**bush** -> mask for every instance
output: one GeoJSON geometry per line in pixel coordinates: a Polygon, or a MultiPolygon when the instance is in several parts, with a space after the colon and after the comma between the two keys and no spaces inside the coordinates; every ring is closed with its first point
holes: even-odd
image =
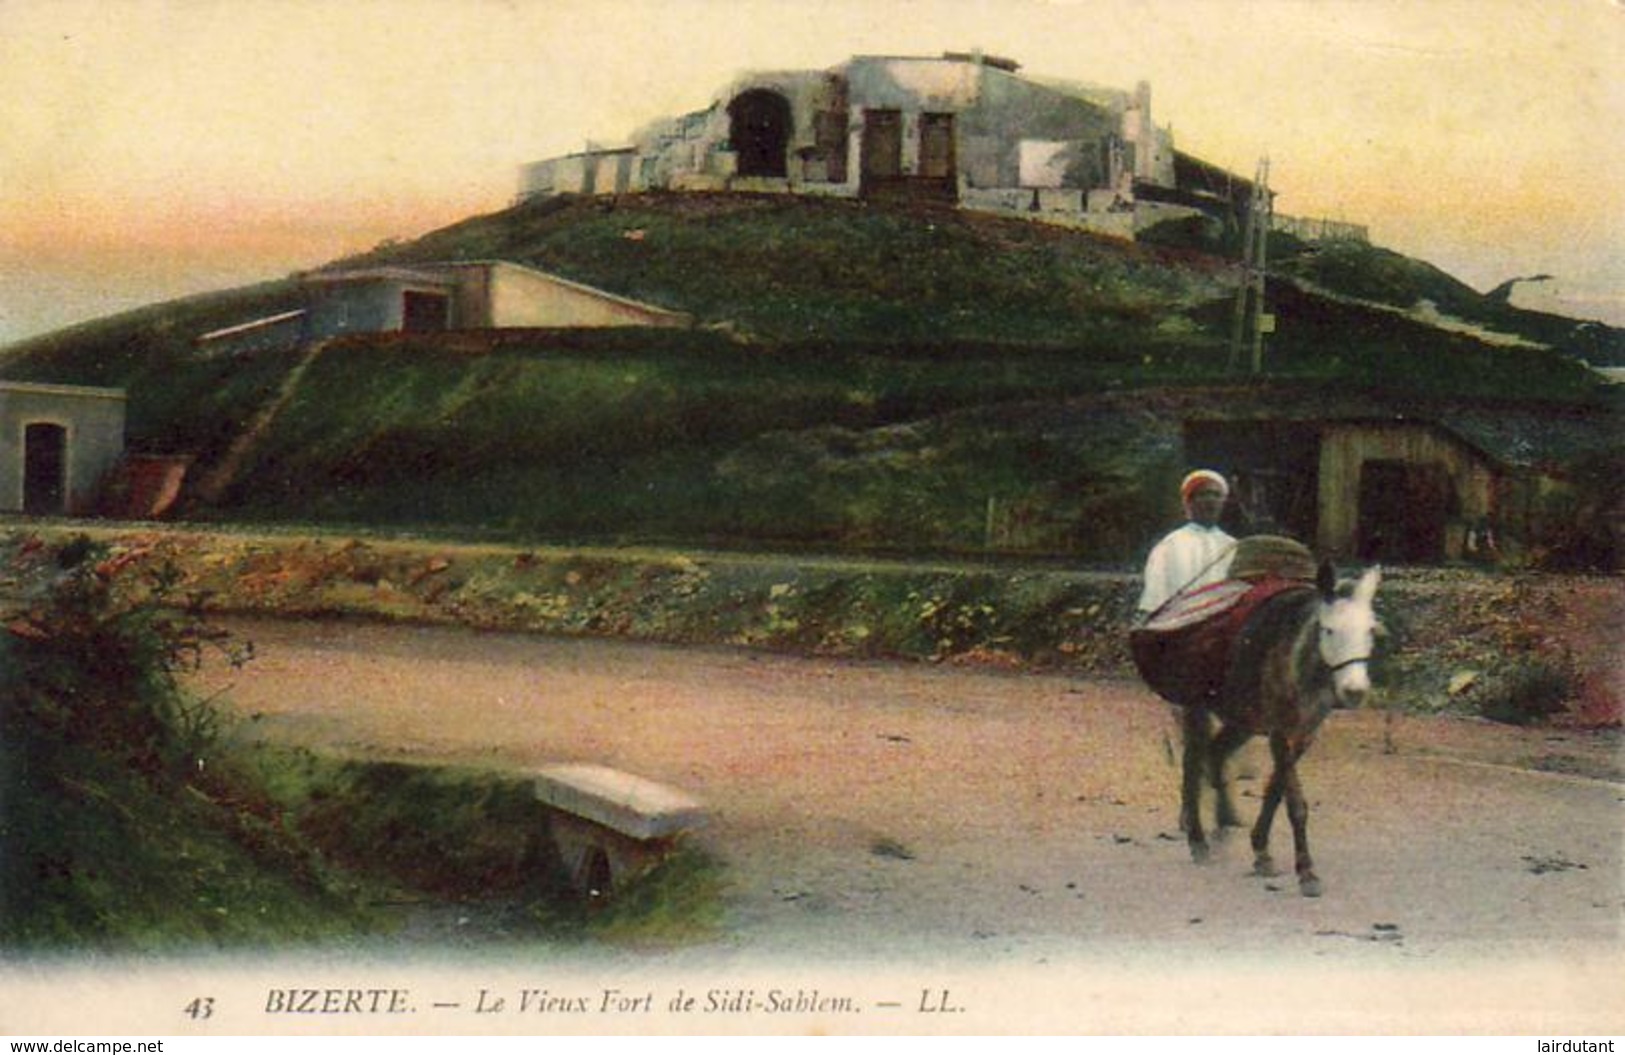
{"type": "Polygon", "coordinates": [[[1515,664],[1485,688],[1478,700],[1479,710],[1483,717],[1495,721],[1519,726],[1537,724],[1562,711],[1565,703],[1574,696],[1574,684],[1568,672],[1547,660],[1532,659],[1515,664]]]}
{"type": "Polygon", "coordinates": [[[214,649],[241,663],[250,651],[205,625],[198,613],[202,598],[174,598],[175,573],[163,565],[135,574],[135,551],[113,553],[81,536],[53,549],[36,538],[0,540],[11,590],[0,631],[0,946],[20,947],[162,948],[184,943],[301,938],[351,926],[357,914],[322,880],[316,860],[280,826],[280,818],[220,749],[220,716],[211,702],[186,695],[179,679],[214,649]]]}
{"type": "Polygon", "coordinates": [[[114,754],[137,770],[150,775],[186,773],[215,741],[220,717],[210,702],[195,700],[182,690],[177,679],[198,669],[208,651],[217,651],[237,666],[249,660],[253,650],[204,622],[202,596],[174,597],[179,572],[166,563],[144,571],[134,589],[114,586],[139,554],[130,550],[115,555],[82,535],[52,550],[36,539],[23,541],[13,561],[23,585],[20,610],[9,619],[4,687],[7,702],[0,720],[8,743],[38,740],[91,747],[114,754]]]}

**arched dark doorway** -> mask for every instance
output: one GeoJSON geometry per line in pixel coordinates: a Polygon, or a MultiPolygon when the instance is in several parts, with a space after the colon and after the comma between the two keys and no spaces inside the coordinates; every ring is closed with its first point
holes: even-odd
{"type": "Polygon", "coordinates": [[[67,433],[63,426],[50,423],[33,423],[26,426],[24,437],[24,484],[23,511],[31,515],[56,515],[65,512],[67,453],[67,433]]]}
{"type": "Polygon", "coordinates": [[[737,157],[737,174],[741,176],[782,177],[787,175],[786,158],[792,124],[790,103],[781,94],[765,89],[753,89],[736,97],[728,106],[730,121],[730,140],[737,157]]]}

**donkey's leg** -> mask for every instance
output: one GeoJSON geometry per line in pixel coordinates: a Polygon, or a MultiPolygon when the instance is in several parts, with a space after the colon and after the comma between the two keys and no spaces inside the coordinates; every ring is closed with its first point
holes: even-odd
{"type": "Polygon", "coordinates": [[[1251,842],[1255,857],[1254,870],[1255,875],[1269,877],[1278,874],[1269,851],[1270,830],[1275,812],[1281,801],[1281,782],[1278,770],[1270,777],[1255,825],[1252,831],[1251,842]]]}
{"type": "Polygon", "coordinates": [[[1217,817],[1216,824],[1221,829],[1242,827],[1242,822],[1232,800],[1226,770],[1228,761],[1250,737],[1251,733],[1241,726],[1224,724],[1211,742],[1209,750],[1210,781],[1215,793],[1217,817]]]}
{"type": "Polygon", "coordinates": [[[1269,739],[1273,763],[1256,822],[1251,835],[1251,842],[1255,857],[1254,873],[1258,875],[1268,877],[1278,874],[1269,851],[1270,833],[1276,811],[1281,803],[1289,767],[1285,761],[1288,750],[1284,737],[1279,734],[1271,733],[1269,739]]]}
{"type": "Polygon", "coordinates": [[[1182,711],[1183,752],[1182,785],[1180,823],[1185,832],[1193,860],[1199,863],[1208,860],[1209,850],[1200,815],[1201,790],[1209,752],[1210,721],[1207,711],[1201,707],[1187,706],[1182,711]]]}
{"type": "Polygon", "coordinates": [[[1289,818],[1293,832],[1295,855],[1295,867],[1302,895],[1306,897],[1319,897],[1322,891],[1320,881],[1315,874],[1309,848],[1307,832],[1308,809],[1296,768],[1296,763],[1307,744],[1290,746],[1285,752],[1286,766],[1283,772],[1283,789],[1289,818]]]}

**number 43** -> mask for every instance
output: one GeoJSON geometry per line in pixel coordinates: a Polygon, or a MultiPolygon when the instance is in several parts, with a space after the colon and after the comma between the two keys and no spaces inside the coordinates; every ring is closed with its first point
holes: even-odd
{"type": "Polygon", "coordinates": [[[199,997],[190,1002],[184,1009],[183,1013],[195,1020],[207,1019],[212,1017],[214,1009],[214,997],[199,997]]]}

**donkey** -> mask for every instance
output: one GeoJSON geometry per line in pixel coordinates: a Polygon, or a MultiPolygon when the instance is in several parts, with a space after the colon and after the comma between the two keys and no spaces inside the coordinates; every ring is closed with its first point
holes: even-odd
{"type": "Polygon", "coordinates": [[[1181,707],[1184,740],[1181,820],[1194,861],[1206,862],[1210,850],[1200,817],[1200,798],[1204,776],[1214,787],[1218,827],[1242,827],[1224,775],[1227,761],[1251,736],[1267,734],[1273,765],[1251,838],[1257,876],[1277,875],[1269,850],[1270,829],[1277,809],[1284,799],[1294,836],[1295,868],[1302,895],[1317,898],[1321,892],[1307,843],[1307,807],[1296,767],[1331,708],[1356,706],[1370,690],[1369,663],[1379,625],[1372,608],[1381,570],[1369,569],[1345,596],[1340,596],[1331,563],[1320,563],[1314,589],[1293,590],[1271,599],[1252,617],[1236,643],[1222,691],[1208,703],[1181,707]],[[1219,732],[1213,733],[1212,719],[1218,718],[1219,732]]]}

